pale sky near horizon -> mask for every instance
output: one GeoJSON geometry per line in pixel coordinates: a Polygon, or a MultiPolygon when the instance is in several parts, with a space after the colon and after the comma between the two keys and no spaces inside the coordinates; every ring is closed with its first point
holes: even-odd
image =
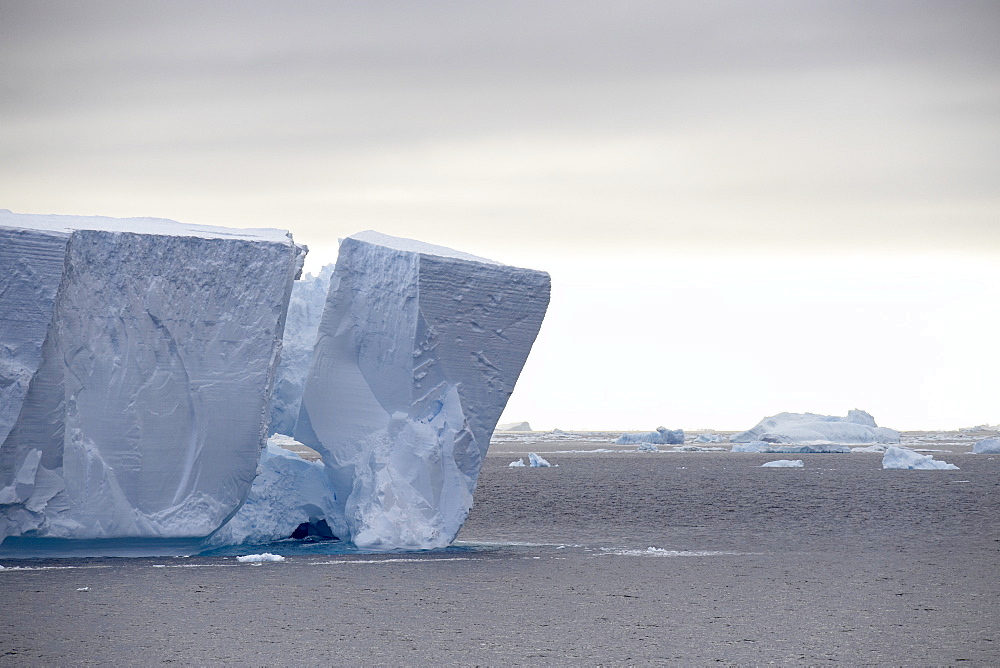
{"type": "Polygon", "coordinates": [[[419,239],[553,274],[550,313],[503,419],[565,429],[746,428],[779,411],[839,414],[856,407],[870,411],[881,425],[903,429],[942,429],[1000,422],[1000,45],[1000,3],[992,2],[349,2],[67,2],[0,0],[0,206],[17,212],[166,217],[193,223],[287,228],[312,248],[307,269],[335,261],[337,239],[367,228],[419,239]]]}

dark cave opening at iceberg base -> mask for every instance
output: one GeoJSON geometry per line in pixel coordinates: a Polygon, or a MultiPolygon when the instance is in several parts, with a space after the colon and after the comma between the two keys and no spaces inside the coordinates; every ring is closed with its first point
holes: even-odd
{"type": "Polygon", "coordinates": [[[340,540],[331,530],[325,519],[321,519],[316,522],[302,522],[288,538],[299,540],[308,539],[315,541],[336,541],[340,540]]]}

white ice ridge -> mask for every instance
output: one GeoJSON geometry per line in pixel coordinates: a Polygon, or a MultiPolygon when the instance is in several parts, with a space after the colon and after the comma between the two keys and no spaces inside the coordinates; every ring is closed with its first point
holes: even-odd
{"type": "Polygon", "coordinates": [[[436,548],[451,543],[471,509],[473,493],[490,438],[539,330],[549,300],[550,278],[543,272],[511,267],[447,249],[365,231],[343,240],[305,386],[294,437],[322,454],[345,517],[350,541],[367,549],[436,548]]]}
{"type": "Polygon", "coordinates": [[[845,417],[820,415],[809,413],[782,413],[764,419],[751,429],[731,436],[730,441],[736,443],[749,443],[755,441],[784,444],[797,444],[815,442],[824,442],[844,444],[860,444],[877,443],[890,444],[899,443],[899,431],[877,426],[872,416],[865,411],[854,409],[845,417]]]}
{"type": "Polygon", "coordinates": [[[80,539],[137,538],[195,538],[210,535],[237,510],[250,488],[266,435],[268,405],[292,282],[301,265],[304,248],[294,245],[288,233],[274,230],[233,230],[186,225],[163,220],[31,215],[0,212],[0,538],[27,534],[31,538],[80,539]]]}
{"type": "Polygon", "coordinates": [[[934,459],[932,455],[924,455],[905,448],[889,447],[883,455],[882,468],[888,469],[956,470],[960,468],[955,465],[934,459]]]}

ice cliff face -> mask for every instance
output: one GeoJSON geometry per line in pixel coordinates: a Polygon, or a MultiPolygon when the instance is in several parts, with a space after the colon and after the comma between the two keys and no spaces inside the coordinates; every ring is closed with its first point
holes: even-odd
{"type": "Polygon", "coordinates": [[[899,431],[877,426],[872,416],[867,412],[854,409],[845,417],[820,415],[809,413],[782,413],[764,419],[753,428],[730,437],[730,441],[736,443],[746,443],[761,441],[769,443],[798,444],[814,441],[827,441],[835,443],[878,443],[887,444],[900,443],[899,431]]]}
{"type": "Polygon", "coordinates": [[[547,273],[510,267],[441,247],[365,232],[343,240],[305,387],[294,437],[322,454],[346,522],[350,539],[360,547],[378,549],[441,547],[451,543],[472,506],[472,494],[493,431],[539,330],[549,300],[550,282],[547,273]]]}
{"type": "Polygon", "coordinates": [[[288,309],[283,338],[281,358],[276,375],[271,412],[271,433],[292,435],[299,412],[301,399],[334,268],[332,264],[323,267],[319,274],[315,277],[310,274],[294,282],[288,309]]]}
{"type": "Polygon", "coordinates": [[[236,511],[250,489],[266,435],[268,406],[291,287],[304,253],[285,232],[274,230],[233,230],[185,225],[163,220],[20,215],[0,211],[0,532],[0,538],[11,536],[72,539],[202,537],[217,529],[236,511]]]}

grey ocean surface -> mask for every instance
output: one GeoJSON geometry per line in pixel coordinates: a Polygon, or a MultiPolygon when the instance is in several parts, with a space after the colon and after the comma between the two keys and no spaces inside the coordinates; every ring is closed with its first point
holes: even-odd
{"type": "Polygon", "coordinates": [[[186,558],[0,559],[0,665],[112,664],[409,665],[783,664],[994,665],[1000,663],[1000,602],[995,579],[1000,560],[1000,455],[971,455],[975,434],[904,434],[904,444],[958,465],[959,471],[882,471],[879,453],[794,455],[806,463],[803,469],[760,468],[762,463],[788,456],[711,451],[642,453],[609,443],[614,434],[497,434],[484,467],[474,508],[456,546],[434,552],[363,554],[329,543],[287,542],[186,558]],[[267,551],[287,556],[282,563],[239,564],[232,555],[267,551]],[[507,467],[530,450],[544,455],[553,468],[507,467]]]}

